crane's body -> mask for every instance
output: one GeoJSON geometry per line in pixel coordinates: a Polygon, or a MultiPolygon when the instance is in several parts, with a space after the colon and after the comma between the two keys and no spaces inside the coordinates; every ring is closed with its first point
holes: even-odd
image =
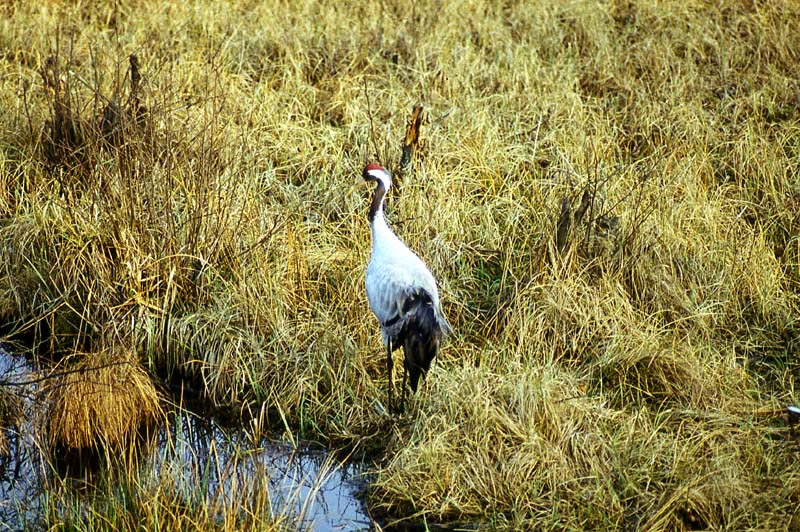
{"type": "Polygon", "coordinates": [[[442,336],[450,333],[451,329],[442,312],[435,279],[423,261],[400,240],[387,224],[383,213],[384,198],[391,186],[391,176],[384,168],[373,164],[366,167],[363,176],[365,180],[376,182],[369,214],[372,236],[372,252],[366,275],[366,290],[370,307],[380,323],[382,339],[387,348],[387,364],[389,375],[389,408],[392,408],[392,352],[403,346],[404,358],[403,403],[405,399],[405,382],[407,373],[412,391],[416,392],[420,377],[425,375],[437,353],[442,336]]]}

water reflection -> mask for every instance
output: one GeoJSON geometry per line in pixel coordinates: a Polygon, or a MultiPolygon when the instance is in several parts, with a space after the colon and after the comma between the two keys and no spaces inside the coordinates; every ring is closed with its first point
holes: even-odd
{"type": "Polygon", "coordinates": [[[365,484],[362,465],[355,463],[340,464],[329,452],[304,445],[295,446],[288,442],[263,441],[254,447],[244,431],[226,431],[214,422],[183,411],[176,414],[173,420],[173,431],[163,431],[160,447],[168,452],[152,453],[153,466],[156,471],[180,465],[180,470],[169,472],[180,487],[189,488],[204,484],[207,498],[204,502],[212,507],[232,507],[249,497],[257,497],[264,487],[271,497],[272,508],[275,513],[290,512],[305,529],[319,531],[370,530],[370,521],[358,496],[365,484]],[[173,441],[170,435],[178,435],[173,441]]]}
{"type": "MultiPolygon", "coordinates": [[[[226,430],[212,420],[200,417],[185,410],[177,410],[170,415],[169,423],[158,431],[155,445],[141,462],[142,470],[155,482],[167,477],[178,491],[203,499],[192,501],[207,505],[210,511],[247,507],[247,502],[269,493],[268,505],[274,515],[284,515],[303,529],[323,532],[370,530],[371,522],[359,497],[365,485],[364,467],[357,463],[341,463],[324,450],[302,445],[265,440],[253,443],[244,430],[226,430]]],[[[21,384],[35,380],[32,371],[20,357],[14,357],[0,350],[0,384],[21,398],[22,420],[19,427],[7,430],[11,454],[0,458],[0,530],[21,530],[40,527],[48,495],[45,480],[50,473],[49,466],[37,444],[35,417],[37,413],[36,384],[21,384]]]]}
{"type": "Polygon", "coordinates": [[[35,443],[32,419],[36,383],[24,384],[30,380],[33,373],[21,357],[12,357],[0,349],[0,384],[3,388],[2,392],[8,392],[7,398],[13,401],[13,406],[19,416],[19,425],[6,428],[4,434],[8,442],[8,455],[0,455],[0,521],[4,527],[13,531],[15,522],[22,526],[36,520],[40,503],[41,487],[47,467],[42,455],[35,443]]]}

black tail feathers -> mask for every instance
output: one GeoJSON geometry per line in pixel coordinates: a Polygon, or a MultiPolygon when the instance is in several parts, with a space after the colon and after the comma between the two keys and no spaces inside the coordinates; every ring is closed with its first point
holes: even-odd
{"type": "Polygon", "coordinates": [[[403,347],[405,368],[409,373],[411,390],[416,392],[420,378],[425,376],[433,359],[437,354],[442,335],[442,331],[436,319],[431,299],[427,297],[415,297],[406,312],[408,317],[404,327],[403,347]]]}

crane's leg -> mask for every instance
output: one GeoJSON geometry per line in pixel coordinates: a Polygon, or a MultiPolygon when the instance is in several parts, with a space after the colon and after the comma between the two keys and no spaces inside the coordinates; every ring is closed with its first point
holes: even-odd
{"type": "Polygon", "coordinates": [[[388,380],[388,403],[387,407],[390,414],[393,410],[393,370],[392,347],[390,340],[387,345],[387,358],[388,380]]]}
{"type": "Polygon", "coordinates": [[[403,414],[405,404],[406,396],[406,383],[408,371],[404,360],[403,369],[402,392],[401,404],[399,412],[403,414]]]}

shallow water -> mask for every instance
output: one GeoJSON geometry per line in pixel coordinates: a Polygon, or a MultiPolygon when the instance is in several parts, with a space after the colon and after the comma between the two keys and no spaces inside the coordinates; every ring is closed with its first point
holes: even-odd
{"type": "MultiPolygon", "coordinates": [[[[359,496],[365,487],[364,466],[355,462],[342,464],[323,449],[315,449],[306,444],[264,439],[254,443],[243,430],[224,429],[213,420],[202,418],[185,410],[176,410],[167,425],[159,430],[155,445],[142,459],[141,465],[155,478],[164,474],[172,475],[176,486],[192,493],[200,492],[208,504],[224,507],[234,500],[247,496],[248,490],[268,489],[274,514],[288,514],[302,529],[322,532],[371,530],[371,521],[359,496]]],[[[35,443],[34,424],[29,421],[36,412],[36,383],[10,387],[21,397],[24,417],[19,429],[7,431],[11,447],[11,456],[0,457],[0,530],[20,530],[41,525],[42,512],[46,502],[45,477],[53,474],[35,443]]],[[[34,374],[24,360],[0,350],[0,383],[17,383],[33,380],[34,374]]]]}

